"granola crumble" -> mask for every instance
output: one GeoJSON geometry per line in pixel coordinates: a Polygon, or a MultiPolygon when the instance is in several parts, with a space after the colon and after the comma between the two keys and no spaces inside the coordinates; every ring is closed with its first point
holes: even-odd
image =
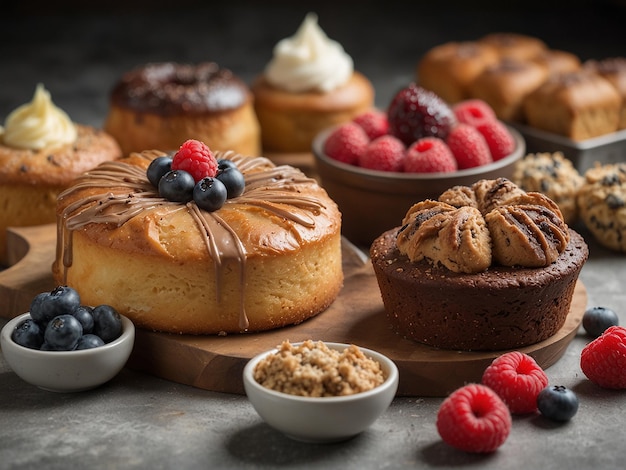
{"type": "Polygon", "coordinates": [[[368,357],[355,345],[351,345],[342,351],[332,350],[321,341],[308,340],[296,346],[287,341],[283,342],[276,353],[270,354],[258,363],[254,370],[254,379],[264,387],[287,394],[310,397],[321,397],[344,396],[367,391],[383,383],[385,379],[379,363],[368,357]]]}

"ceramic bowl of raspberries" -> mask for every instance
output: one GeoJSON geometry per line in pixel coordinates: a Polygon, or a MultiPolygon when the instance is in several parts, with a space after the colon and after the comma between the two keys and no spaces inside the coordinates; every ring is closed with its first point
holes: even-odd
{"type": "Polygon", "coordinates": [[[450,105],[430,91],[412,83],[397,93],[386,110],[372,109],[356,117],[351,121],[321,132],[313,142],[313,152],[317,171],[323,186],[338,205],[343,215],[343,234],[353,242],[366,247],[383,232],[400,224],[406,212],[413,204],[425,199],[437,199],[442,192],[456,185],[470,185],[481,179],[511,178],[516,164],[525,154],[525,143],[518,131],[498,120],[492,108],[484,101],[473,99],[450,105]]]}
{"type": "Polygon", "coordinates": [[[11,369],[23,380],[42,389],[57,392],[74,392],[92,389],[110,381],[124,367],[132,351],[135,337],[135,329],[132,322],[109,305],[89,306],[81,305],[79,293],[71,287],[59,286],[51,291],[38,294],[32,301],[30,311],[8,321],[0,333],[0,343],[4,357],[11,369]]]}

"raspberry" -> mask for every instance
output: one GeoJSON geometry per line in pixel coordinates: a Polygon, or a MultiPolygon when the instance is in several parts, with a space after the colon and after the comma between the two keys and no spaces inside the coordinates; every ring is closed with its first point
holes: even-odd
{"type": "Polygon", "coordinates": [[[411,145],[406,153],[405,163],[404,168],[405,172],[425,173],[440,172],[451,172],[457,170],[457,164],[455,159],[449,148],[442,139],[434,137],[424,137],[411,145]]]}
{"type": "Polygon", "coordinates": [[[401,90],[396,94],[387,110],[389,125],[389,132],[400,139],[408,146],[422,137],[433,136],[445,139],[456,120],[453,112],[446,102],[433,92],[411,83],[408,87],[401,90]]]}
{"type": "Polygon", "coordinates": [[[182,170],[189,173],[193,176],[195,183],[206,177],[213,177],[217,174],[218,164],[216,159],[209,148],[202,142],[191,139],[183,143],[178,151],[173,157],[171,166],[172,170],[182,170]]]}
{"type": "Polygon", "coordinates": [[[335,129],[327,138],[324,144],[324,153],[331,158],[347,164],[357,165],[359,158],[369,143],[369,139],[365,131],[358,125],[350,122],[342,125],[335,129]]]}
{"type": "Polygon", "coordinates": [[[483,135],[491,153],[492,160],[496,161],[511,154],[515,149],[516,144],[514,138],[507,128],[501,121],[495,120],[491,120],[480,123],[475,128],[483,135]]]}
{"type": "Polygon", "coordinates": [[[476,384],[468,384],[458,389],[445,399],[438,411],[436,424],[438,432],[444,442],[463,451],[475,453],[488,453],[494,451],[505,442],[510,432],[512,425],[511,415],[506,405],[494,391],[484,385],[476,384]]]}
{"type": "Polygon", "coordinates": [[[453,128],[447,138],[446,142],[455,158],[459,169],[465,169],[484,165],[492,162],[491,154],[487,143],[481,133],[475,127],[461,123],[453,128]]]}
{"type": "Polygon", "coordinates": [[[531,356],[517,351],[512,351],[499,356],[487,367],[483,374],[482,384],[493,389],[507,405],[512,414],[522,414],[535,412],[537,408],[537,398],[539,394],[548,384],[547,375],[531,356]]]}
{"type": "Polygon", "coordinates": [[[459,122],[471,125],[476,127],[477,125],[486,121],[492,121],[497,119],[496,115],[490,105],[484,101],[479,99],[469,99],[458,103],[453,106],[453,111],[458,121],[459,122]]]}
{"type": "Polygon", "coordinates": [[[358,163],[361,167],[373,170],[399,172],[403,170],[405,155],[405,145],[398,139],[390,135],[384,135],[371,141],[359,158],[358,163]]]}
{"type": "Polygon", "coordinates": [[[372,109],[357,116],[352,121],[363,128],[370,139],[373,140],[388,133],[389,125],[386,113],[376,109],[372,109]]]}
{"type": "Polygon", "coordinates": [[[619,326],[611,326],[600,336],[592,341],[583,348],[580,361],[581,369],[588,379],[600,387],[612,389],[626,389],[626,328],[619,326]]]}

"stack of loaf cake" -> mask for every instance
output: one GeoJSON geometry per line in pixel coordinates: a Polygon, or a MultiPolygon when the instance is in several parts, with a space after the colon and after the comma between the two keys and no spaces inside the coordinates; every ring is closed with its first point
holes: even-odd
{"type": "Polygon", "coordinates": [[[573,53],[549,48],[543,41],[535,37],[512,33],[492,33],[474,41],[450,42],[431,48],[417,64],[417,80],[421,86],[432,90],[448,102],[453,103],[472,98],[482,99],[492,106],[500,119],[512,122],[517,122],[580,141],[611,133],[626,128],[626,58],[611,58],[583,61],[573,53]]]}

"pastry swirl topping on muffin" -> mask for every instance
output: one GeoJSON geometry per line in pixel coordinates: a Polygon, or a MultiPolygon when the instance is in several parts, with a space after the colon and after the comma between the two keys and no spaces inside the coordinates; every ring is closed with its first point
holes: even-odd
{"type": "Polygon", "coordinates": [[[473,273],[485,271],[493,264],[505,266],[542,267],[553,263],[565,249],[569,241],[569,230],[557,205],[542,193],[525,192],[505,177],[492,180],[481,180],[470,186],[457,186],[443,193],[437,201],[428,200],[415,204],[406,215],[397,237],[397,248],[414,263],[424,258],[434,264],[441,264],[453,272],[473,273]]]}

